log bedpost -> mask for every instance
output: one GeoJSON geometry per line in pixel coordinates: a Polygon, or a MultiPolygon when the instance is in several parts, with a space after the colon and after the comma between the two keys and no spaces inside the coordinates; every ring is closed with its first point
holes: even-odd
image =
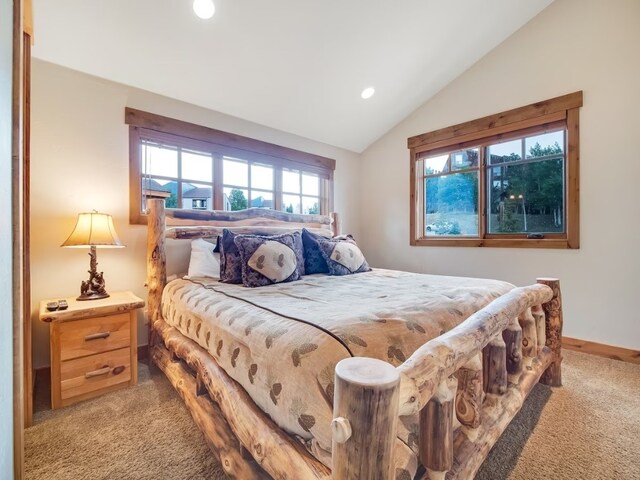
{"type": "Polygon", "coordinates": [[[338,213],[334,212],[330,212],[330,225],[333,237],[338,236],[340,232],[339,217],[338,213]]]}
{"type": "Polygon", "coordinates": [[[335,371],[334,419],[332,423],[333,438],[332,447],[332,478],[336,480],[356,480],[360,479],[387,480],[394,478],[395,465],[394,456],[398,419],[400,375],[392,365],[380,360],[362,357],[343,359],[337,365],[335,371]]]}
{"type": "Polygon", "coordinates": [[[559,280],[554,278],[538,278],[537,283],[546,285],[552,289],[553,293],[552,299],[548,302],[542,304],[546,319],[545,321],[546,329],[546,345],[553,353],[553,361],[541,378],[540,382],[550,386],[558,387],[562,385],[561,378],[561,363],[562,359],[561,350],[563,319],[561,293],[559,280]]]}
{"type": "Polygon", "coordinates": [[[503,331],[502,335],[506,345],[506,369],[508,382],[512,384],[517,384],[519,380],[522,369],[522,359],[523,355],[522,350],[522,346],[523,333],[517,317],[514,317],[507,328],[503,331]]]}
{"type": "Polygon", "coordinates": [[[156,341],[156,335],[154,329],[154,322],[161,317],[161,303],[162,293],[166,283],[166,262],[165,239],[164,233],[165,229],[165,220],[164,199],[148,199],[147,202],[149,209],[147,221],[148,222],[147,235],[147,275],[148,297],[147,305],[149,329],[149,347],[155,345],[156,341]]]}
{"type": "Polygon", "coordinates": [[[451,376],[439,384],[437,391],[420,413],[420,458],[423,464],[428,470],[428,479],[433,480],[444,480],[446,474],[453,466],[453,443],[454,437],[453,432],[456,392],[458,381],[455,376],[451,376]]]}
{"type": "Polygon", "coordinates": [[[483,350],[483,380],[485,393],[494,394],[505,394],[507,387],[506,354],[506,345],[500,332],[496,337],[493,338],[483,350]]]}
{"type": "Polygon", "coordinates": [[[463,367],[455,373],[458,380],[458,387],[456,395],[456,415],[459,421],[462,425],[471,429],[475,429],[479,427],[481,423],[481,409],[484,396],[482,370],[482,354],[478,353],[463,367]]]}

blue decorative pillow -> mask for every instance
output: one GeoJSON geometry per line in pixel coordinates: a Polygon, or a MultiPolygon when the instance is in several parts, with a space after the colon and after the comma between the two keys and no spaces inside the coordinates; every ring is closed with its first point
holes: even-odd
{"type": "Polygon", "coordinates": [[[301,278],[300,269],[303,265],[301,236],[298,232],[272,236],[246,235],[236,235],[234,241],[241,255],[242,282],[245,287],[258,287],[276,283],[291,282],[301,278]]]}
{"type": "Polygon", "coordinates": [[[293,237],[294,241],[294,249],[298,265],[298,270],[300,277],[306,274],[305,264],[304,249],[301,231],[296,231],[291,233],[293,237]]]}
{"type": "Polygon", "coordinates": [[[240,253],[234,241],[236,234],[227,229],[223,229],[223,235],[219,239],[217,243],[220,249],[220,281],[226,283],[234,283],[232,284],[242,283],[242,263],[240,253]]]}
{"type": "Polygon", "coordinates": [[[322,254],[320,246],[318,242],[320,240],[327,240],[320,235],[311,232],[306,229],[302,229],[302,239],[304,250],[304,258],[305,274],[328,273],[329,271],[326,260],[322,254]]]}
{"type": "Polygon", "coordinates": [[[317,240],[322,254],[328,268],[329,275],[339,276],[370,271],[371,269],[361,251],[351,236],[339,238],[327,239],[322,238],[317,240]]]}

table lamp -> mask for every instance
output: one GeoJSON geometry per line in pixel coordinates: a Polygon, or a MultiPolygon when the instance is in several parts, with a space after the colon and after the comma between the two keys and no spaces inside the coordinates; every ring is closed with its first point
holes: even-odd
{"type": "Polygon", "coordinates": [[[73,231],[61,246],[75,248],[90,247],[90,260],[89,279],[81,282],[80,295],[77,300],[93,300],[110,297],[106,291],[103,272],[97,272],[97,256],[96,247],[107,248],[120,248],[124,247],[115,230],[111,215],[95,212],[89,213],[80,213],[73,231]]]}

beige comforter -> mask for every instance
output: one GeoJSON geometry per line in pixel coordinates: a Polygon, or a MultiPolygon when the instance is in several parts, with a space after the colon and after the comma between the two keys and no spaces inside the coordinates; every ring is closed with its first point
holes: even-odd
{"type": "MultiPolygon", "coordinates": [[[[330,466],[331,429],[334,369],[337,362],[350,356],[367,356],[382,359],[397,367],[424,343],[451,329],[496,298],[514,287],[510,284],[494,280],[448,277],[376,269],[370,272],[340,277],[309,275],[299,281],[251,289],[236,285],[223,284],[213,279],[200,278],[174,280],[164,289],[162,309],[165,320],[209,351],[224,370],[242,385],[258,406],[282,428],[302,439],[313,454],[330,466]]],[[[399,433],[396,478],[412,478],[417,468],[416,450],[418,439],[417,417],[403,417],[399,433]]]]}

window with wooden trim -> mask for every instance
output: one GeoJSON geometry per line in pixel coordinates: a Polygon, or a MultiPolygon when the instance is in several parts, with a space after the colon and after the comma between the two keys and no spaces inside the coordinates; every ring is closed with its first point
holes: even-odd
{"type": "Polygon", "coordinates": [[[413,137],[408,139],[411,163],[411,245],[573,248],[579,248],[579,109],[582,105],[582,91],[413,137]]]}
{"type": "Polygon", "coordinates": [[[146,223],[146,199],[151,198],[164,198],[166,208],[201,210],[238,210],[252,207],[274,209],[291,213],[314,214],[328,214],[332,209],[333,175],[335,160],[304,152],[128,108],[125,112],[126,123],[130,125],[130,220],[131,224],[146,223]]]}

